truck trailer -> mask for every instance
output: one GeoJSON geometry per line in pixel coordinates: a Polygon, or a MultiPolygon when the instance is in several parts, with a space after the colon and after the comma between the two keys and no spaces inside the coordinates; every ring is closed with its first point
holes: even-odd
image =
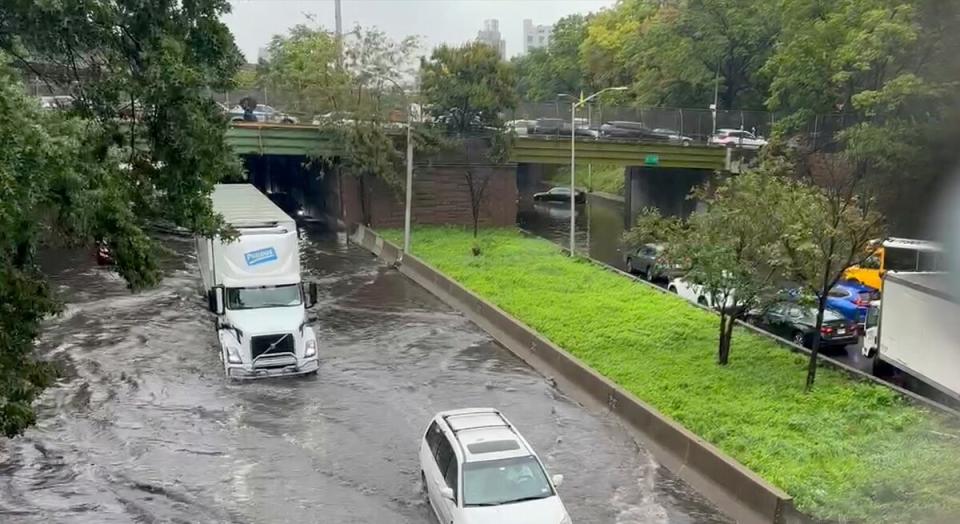
{"type": "Polygon", "coordinates": [[[887,272],[884,276],[882,300],[871,305],[862,352],[864,356],[874,358],[905,373],[910,377],[952,399],[960,401],[960,332],[954,323],[960,318],[960,301],[950,278],[957,278],[955,274],[938,272],[887,272]]]}
{"type": "Polygon", "coordinates": [[[215,315],[220,354],[226,376],[237,379],[306,374],[319,370],[318,347],[314,331],[308,324],[308,310],[316,302],[316,284],[305,286],[301,278],[297,224],[254,186],[247,184],[218,184],[212,194],[213,210],[222,216],[228,228],[224,236],[195,237],[203,289],[209,308],[215,315]]]}

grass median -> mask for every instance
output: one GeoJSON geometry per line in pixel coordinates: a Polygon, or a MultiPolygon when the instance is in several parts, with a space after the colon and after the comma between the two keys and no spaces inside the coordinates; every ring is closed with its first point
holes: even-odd
{"type": "MultiPolygon", "coordinates": [[[[794,497],[798,508],[816,518],[860,522],[960,522],[960,430],[953,419],[909,404],[891,390],[830,369],[821,369],[813,393],[803,393],[806,357],[783,349],[771,340],[739,328],[734,335],[730,366],[720,367],[715,363],[718,317],[671,296],[582,260],[571,260],[549,241],[525,237],[513,229],[483,229],[478,242],[483,252],[476,258],[470,253],[475,241],[466,229],[437,227],[415,229],[412,239],[413,253],[533,328],[587,364],[707,440],[794,497]]],[[[399,242],[402,232],[386,230],[385,237],[399,242]]]]}

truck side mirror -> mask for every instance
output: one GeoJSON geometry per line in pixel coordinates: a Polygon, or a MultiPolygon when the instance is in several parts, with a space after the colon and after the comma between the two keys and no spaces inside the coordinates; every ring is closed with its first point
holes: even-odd
{"type": "Polygon", "coordinates": [[[311,308],[317,303],[317,299],[318,291],[316,282],[310,282],[308,285],[308,298],[307,303],[308,303],[307,307],[311,308]]]}
{"type": "Polygon", "coordinates": [[[222,315],[224,311],[224,290],[222,286],[217,286],[208,291],[208,307],[210,311],[218,315],[222,315]]]}

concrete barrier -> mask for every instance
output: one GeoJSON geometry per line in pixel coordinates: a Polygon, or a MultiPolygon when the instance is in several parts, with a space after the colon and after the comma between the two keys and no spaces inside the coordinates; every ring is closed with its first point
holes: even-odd
{"type": "Polygon", "coordinates": [[[709,499],[728,515],[740,522],[791,524],[811,521],[797,511],[790,496],[764,480],[715,447],[597,372],[493,304],[480,297],[413,255],[405,254],[396,246],[384,240],[372,231],[361,226],[353,236],[354,242],[369,250],[387,263],[396,265],[400,272],[464,314],[504,346],[554,383],[556,387],[574,399],[595,409],[608,410],[626,424],[662,464],[709,499]]]}

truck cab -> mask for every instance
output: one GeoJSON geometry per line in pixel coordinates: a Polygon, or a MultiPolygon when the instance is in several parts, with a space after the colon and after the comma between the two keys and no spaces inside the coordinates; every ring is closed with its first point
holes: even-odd
{"type": "Polygon", "coordinates": [[[197,237],[198,260],[209,308],[216,316],[215,324],[225,374],[231,378],[240,379],[316,372],[319,367],[317,340],[313,329],[309,326],[308,309],[315,304],[317,286],[301,281],[298,234],[295,222],[254,187],[247,184],[221,184],[216,187],[212,197],[215,211],[223,217],[229,227],[227,236],[197,237]]]}

